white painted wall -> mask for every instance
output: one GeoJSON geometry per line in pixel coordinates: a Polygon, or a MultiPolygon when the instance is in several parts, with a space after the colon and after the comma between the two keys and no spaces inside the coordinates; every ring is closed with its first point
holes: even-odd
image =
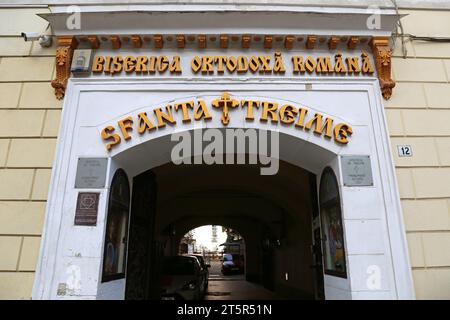
{"type": "Polygon", "coordinates": [[[123,166],[131,177],[147,169],[169,161],[170,144],[166,143],[171,133],[199,128],[222,128],[219,110],[210,109],[214,120],[205,124],[197,122],[183,125],[179,113],[175,113],[179,124],[139,137],[136,133],[131,140],[123,143],[108,154],[100,137],[100,132],[107,124],[114,124],[123,117],[143,111],[151,112],[153,108],[175,101],[185,101],[193,98],[206,100],[207,105],[226,91],[237,99],[253,98],[308,107],[311,113],[318,112],[352,125],[354,133],[349,144],[344,146],[290,126],[267,124],[257,121],[245,122],[245,109],[232,109],[230,127],[254,128],[279,131],[281,135],[280,158],[320,175],[325,165],[331,165],[340,179],[348,269],[348,280],[325,276],[326,299],[387,298],[414,298],[395,182],[377,78],[315,78],[269,77],[249,79],[193,79],[182,77],[172,80],[147,77],[138,79],[107,79],[102,77],[89,79],[71,79],[63,110],[62,131],[58,140],[57,155],[52,179],[43,240],[43,251],[38,268],[33,298],[71,299],[76,298],[123,298],[124,281],[100,285],[99,280],[101,266],[107,197],[107,189],[102,189],[97,227],[73,227],[77,191],[74,186],[77,157],[111,157],[114,161],[109,170],[110,179],[116,165],[123,166]],[[371,155],[374,186],[361,188],[343,187],[338,155],[371,155]],[[82,286],[79,291],[67,296],[56,296],[58,284],[67,281],[67,267],[71,265],[78,265],[81,271],[82,286]],[[367,264],[380,265],[382,272],[382,287],[377,290],[367,290],[367,264]],[[313,85],[306,91],[306,83],[313,85]],[[111,295],[112,287],[116,293],[111,295]]]}

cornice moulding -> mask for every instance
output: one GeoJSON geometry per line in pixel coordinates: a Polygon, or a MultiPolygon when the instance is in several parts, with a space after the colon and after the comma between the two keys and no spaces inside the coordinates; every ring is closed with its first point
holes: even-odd
{"type": "Polygon", "coordinates": [[[96,7],[82,7],[81,12],[81,28],[72,30],[67,28],[66,22],[70,15],[66,10],[52,10],[52,13],[37,14],[52,25],[53,34],[58,36],[143,34],[153,33],[164,34],[194,34],[205,33],[206,29],[212,34],[265,34],[282,35],[288,34],[297,35],[313,34],[318,36],[323,35],[376,36],[390,36],[401,16],[391,10],[379,11],[381,24],[379,29],[368,29],[367,22],[374,13],[368,12],[362,12],[354,9],[348,10],[306,10],[302,7],[300,11],[282,11],[268,10],[267,6],[265,11],[252,10],[220,11],[186,11],[186,8],[166,12],[141,10],[137,11],[128,7],[118,11],[111,11],[96,7]]]}
{"type": "MultiPolygon", "coordinates": [[[[289,8],[292,7],[308,7],[317,6],[323,8],[333,7],[344,8],[367,8],[371,6],[376,6],[382,8],[392,9],[394,6],[391,0],[235,0],[231,1],[221,0],[129,0],[121,0],[9,0],[0,6],[18,7],[26,5],[29,6],[45,6],[78,5],[80,6],[87,5],[91,6],[96,5],[104,7],[111,6],[120,6],[124,7],[133,6],[150,6],[161,7],[174,6],[179,7],[181,4],[183,7],[190,6],[192,7],[210,5],[228,7],[234,6],[243,8],[248,7],[269,7],[276,6],[289,8]]],[[[446,9],[450,9],[450,2],[446,0],[396,0],[397,4],[400,9],[431,9],[435,10],[446,9]]]]}

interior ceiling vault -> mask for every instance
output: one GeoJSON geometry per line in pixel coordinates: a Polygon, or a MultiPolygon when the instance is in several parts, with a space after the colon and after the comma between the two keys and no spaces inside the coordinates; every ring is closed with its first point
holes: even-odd
{"type": "Polygon", "coordinates": [[[284,162],[280,162],[279,174],[272,176],[260,176],[259,166],[239,165],[217,165],[213,166],[199,165],[188,165],[176,166],[172,164],[168,164],[152,169],[156,175],[158,200],[158,212],[171,216],[170,221],[176,221],[188,216],[195,217],[204,217],[206,222],[216,217],[243,217],[271,222],[281,220],[288,212],[295,220],[300,216],[299,211],[309,208],[310,198],[309,173],[303,169],[284,162]]]}

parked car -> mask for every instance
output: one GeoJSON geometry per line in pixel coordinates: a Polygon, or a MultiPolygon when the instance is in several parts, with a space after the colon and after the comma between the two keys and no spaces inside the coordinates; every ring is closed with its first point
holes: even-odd
{"type": "Polygon", "coordinates": [[[208,286],[209,273],[209,269],[211,266],[211,265],[206,263],[204,258],[203,255],[197,254],[190,254],[187,256],[191,256],[194,257],[198,259],[200,264],[202,268],[203,277],[204,277],[206,285],[205,286],[205,293],[206,293],[208,286]]]}
{"type": "Polygon", "coordinates": [[[223,257],[222,262],[222,266],[221,271],[223,275],[226,275],[236,273],[244,273],[245,264],[244,261],[244,256],[239,254],[224,254],[223,257]]]}
{"type": "Polygon", "coordinates": [[[203,298],[205,292],[206,284],[204,274],[198,258],[191,256],[171,256],[169,257],[164,257],[162,268],[162,293],[161,295],[163,300],[199,300],[203,298]]]}

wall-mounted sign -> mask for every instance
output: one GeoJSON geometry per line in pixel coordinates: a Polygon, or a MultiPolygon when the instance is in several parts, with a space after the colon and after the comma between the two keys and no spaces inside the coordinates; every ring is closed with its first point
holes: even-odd
{"type": "Polygon", "coordinates": [[[88,73],[90,72],[92,56],[93,51],[90,49],[79,49],[75,50],[73,55],[71,67],[71,72],[77,74],[84,73],[88,73]]]}
{"type": "MultiPolygon", "coordinates": [[[[219,55],[195,56],[190,59],[190,70],[193,74],[206,75],[226,75],[267,74],[283,76],[287,73],[291,73],[295,75],[311,74],[324,75],[371,75],[375,72],[367,53],[363,52],[358,56],[349,56],[344,58],[341,53],[331,55],[314,57],[310,56],[292,55],[285,59],[280,51],[276,51],[273,55],[260,55],[248,56],[244,55],[232,56],[219,55]]],[[[142,55],[138,56],[130,55],[124,56],[119,55],[115,56],[96,56],[93,63],[92,72],[96,74],[104,73],[110,75],[123,73],[128,74],[163,74],[167,72],[171,74],[183,74],[183,63],[180,56],[152,56],[142,55]]]]}
{"type": "Polygon", "coordinates": [[[220,120],[224,127],[228,125],[232,116],[232,110],[238,108],[246,109],[245,121],[252,122],[256,119],[263,123],[290,125],[299,130],[304,130],[326,138],[340,144],[347,144],[352,133],[352,127],[345,123],[340,123],[320,113],[309,113],[309,109],[289,104],[280,104],[276,102],[264,100],[241,100],[233,97],[225,91],[221,96],[207,102],[201,99],[194,101],[182,101],[153,109],[153,113],[141,112],[136,115],[124,117],[115,123],[104,127],[100,134],[105,143],[108,151],[122,142],[132,139],[133,131],[141,136],[145,134],[150,134],[168,125],[178,124],[173,113],[180,113],[183,117],[182,122],[183,124],[195,121],[210,121],[214,115],[212,110],[220,111],[220,120]]]}
{"type": "Polygon", "coordinates": [[[344,186],[352,187],[353,186],[373,186],[373,180],[370,160],[369,156],[362,155],[360,156],[341,156],[341,161],[343,177],[344,186]]]}
{"type": "Polygon", "coordinates": [[[412,157],[412,147],[409,145],[397,145],[398,155],[400,157],[412,157]]]}
{"type": "Polygon", "coordinates": [[[96,189],[103,188],[105,187],[106,177],[107,164],[108,158],[79,158],[78,161],[76,177],[75,184],[75,188],[96,189]]]}
{"type": "Polygon", "coordinates": [[[76,209],[74,224],[78,226],[96,226],[97,220],[98,207],[99,199],[99,193],[88,193],[82,192],[78,194],[76,209]]]}

